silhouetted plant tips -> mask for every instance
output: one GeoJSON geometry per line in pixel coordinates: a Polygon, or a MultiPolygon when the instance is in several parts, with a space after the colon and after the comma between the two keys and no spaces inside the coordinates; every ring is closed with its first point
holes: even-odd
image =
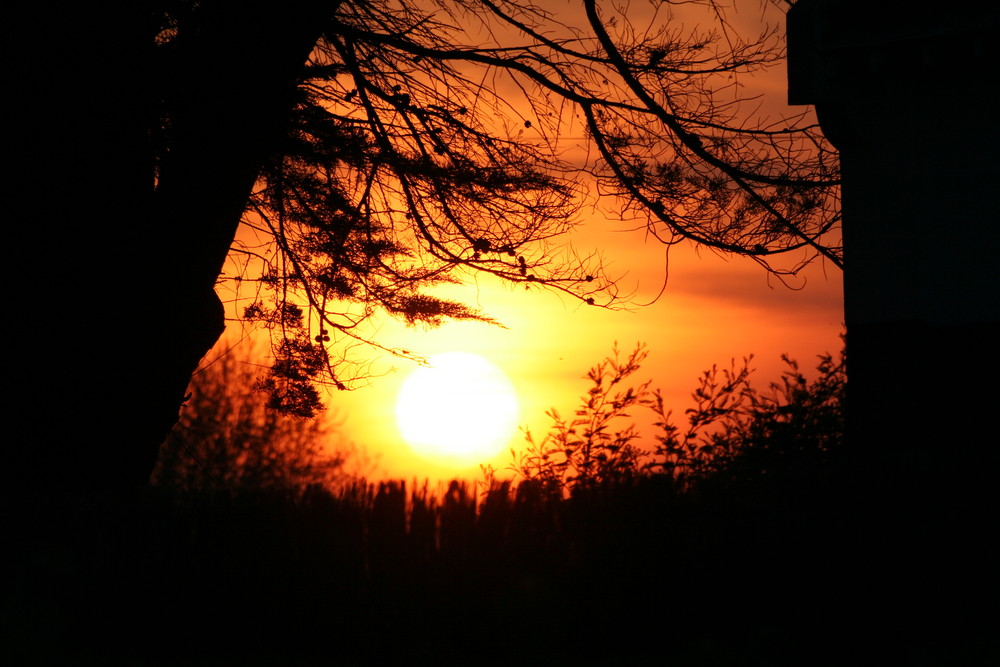
{"type": "Polygon", "coordinates": [[[624,360],[620,360],[617,345],[612,355],[591,369],[586,376],[592,385],[572,420],[566,421],[554,407],[547,413],[554,425],[538,444],[530,432],[525,433],[528,444],[525,452],[515,456],[515,470],[526,480],[533,480],[558,493],[570,488],[621,482],[639,473],[640,450],[631,443],[639,437],[634,425],[628,422],[629,410],[646,403],[650,381],[636,387],[627,387],[622,383],[639,369],[647,354],[643,346],[639,346],[624,360]]]}
{"type": "MultiPolygon", "coordinates": [[[[553,423],[540,441],[528,430],[523,451],[512,450],[515,478],[557,498],[588,487],[625,485],[651,474],[664,475],[685,488],[706,477],[748,478],[780,473],[782,466],[819,465],[843,443],[846,380],[844,357],[821,356],[816,379],[808,382],[795,361],[785,358],[788,370],[764,392],[751,385],[751,356],[722,370],[714,366],[703,374],[692,396],[694,406],[686,411],[686,427],[679,426],[660,391],[651,389],[652,381],[630,383],[648,354],[643,344],[623,358],[616,345],[611,355],[590,369],[584,378],[591,384],[571,419],[564,419],[555,407],[546,413],[553,423]],[[642,444],[635,422],[637,409],[655,415],[656,444],[642,444]]],[[[259,374],[272,371],[227,353],[196,374],[182,419],[163,446],[153,480],[157,485],[190,490],[261,489],[301,490],[313,484],[331,488],[348,481],[344,458],[358,453],[342,439],[335,442],[323,422],[281,414],[263,405],[251,389],[260,385],[259,374]]],[[[487,489],[500,485],[493,469],[483,470],[487,489]]]]}
{"type": "Polygon", "coordinates": [[[629,386],[628,379],[637,372],[648,353],[642,344],[622,360],[616,345],[613,354],[592,368],[585,377],[592,384],[572,420],[565,420],[555,408],[547,413],[553,425],[539,443],[530,432],[526,433],[527,447],[520,453],[513,451],[514,463],[511,468],[523,479],[535,482],[558,496],[595,485],[623,483],[653,471],[687,487],[708,476],[743,479],[779,474],[803,466],[821,466],[830,452],[842,445],[845,423],[846,364],[844,356],[821,355],[815,380],[808,382],[795,361],[783,356],[789,369],[764,392],[751,385],[751,356],[720,370],[716,365],[704,372],[692,396],[694,406],[686,411],[686,428],[677,424],[660,390],[651,390],[651,381],[629,386]],[[635,408],[651,410],[655,416],[656,446],[643,448],[633,419],[635,408]]]}
{"type": "Polygon", "coordinates": [[[650,404],[658,418],[656,425],[661,429],[652,466],[680,480],[692,480],[712,474],[740,475],[746,478],[778,473],[782,466],[819,465],[842,444],[845,426],[846,365],[843,351],[838,358],[828,355],[821,356],[817,367],[818,377],[810,383],[800,371],[796,361],[783,357],[788,366],[779,383],[772,383],[766,391],[759,391],[750,384],[750,357],[721,370],[714,366],[702,375],[699,386],[692,395],[697,405],[687,411],[687,428],[682,430],[673,420],[660,392],[656,391],[650,404]]]}

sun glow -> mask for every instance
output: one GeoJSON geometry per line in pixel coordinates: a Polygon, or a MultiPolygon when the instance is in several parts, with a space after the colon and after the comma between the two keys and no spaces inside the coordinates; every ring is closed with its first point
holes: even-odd
{"type": "Polygon", "coordinates": [[[416,454],[434,463],[459,468],[486,461],[500,452],[514,434],[519,420],[519,404],[514,386],[500,369],[482,357],[470,353],[454,352],[432,356],[427,366],[416,369],[408,376],[398,394],[395,411],[397,424],[402,437],[416,454]]]}

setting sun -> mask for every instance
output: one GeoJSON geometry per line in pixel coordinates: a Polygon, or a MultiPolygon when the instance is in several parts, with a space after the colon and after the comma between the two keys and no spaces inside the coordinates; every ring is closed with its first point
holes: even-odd
{"type": "Polygon", "coordinates": [[[427,366],[416,369],[409,375],[399,392],[396,404],[396,421],[402,437],[418,455],[435,463],[458,467],[465,467],[495,456],[507,443],[515,431],[519,416],[519,405],[515,389],[510,381],[498,367],[478,355],[460,352],[438,354],[430,359],[427,366]]]}

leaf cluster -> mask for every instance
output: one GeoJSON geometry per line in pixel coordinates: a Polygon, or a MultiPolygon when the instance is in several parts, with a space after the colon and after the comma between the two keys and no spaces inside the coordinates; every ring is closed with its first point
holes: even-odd
{"type": "Polygon", "coordinates": [[[750,358],[721,371],[715,367],[704,373],[693,395],[696,405],[687,411],[687,428],[682,431],[672,420],[660,393],[656,391],[651,406],[657,417],[658,436],[653,467],[685,483],[711,476],[743,481],[792,472],[801,473],[807,469],[826,464],[842,444],[845,431],[846,366],[844,352],[838,356],[820,355],[816,369],[817,377],[810,381],[800,370],[797,362],[783,355],[787,368],[778,382],[771,383],[765,392],[759,390],[750,383],[750,358]]]}

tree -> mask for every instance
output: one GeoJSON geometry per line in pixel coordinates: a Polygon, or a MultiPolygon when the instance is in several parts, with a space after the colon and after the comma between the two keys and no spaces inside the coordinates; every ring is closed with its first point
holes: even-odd
{"type": "Polygon", "coordinates": [[[267,409],[251,389],[265,370],[247,354],[239,355],[234,350],[213,360],[193,375],[189,395],[178,421],[163,444],[152,478],[154,484],[176,492],[203,491],[225,492],[262,491],[297,494],[312,485],[332,490],[350,479],[350,475],[345,468],[355,450],[336,433],[334,424],[328,419],[307,419],[267,409]]]}
{"type": "Polygon", "coordinates": [[[723,101],[713,89],[713,77],[766,66],[778,57],[776,35],[767,33],[754,42],[732,42],[721,52],[712,34],[681,35],[664,27],[641,38],[584,2],[589,32],[564,25],[537,7],[502,8],[489,2],[459,3],[430,12],[406,1],[397,5],[363,4],[338,12],[307,63],[285,145],[264,166],[252,200],[253,224],[279,243],[260,279],[275,289],[273,304],[256,301],[244,314],[282,328],[274,377],[275,404],[297,410],[318,404],[313,382],[323,376],[342,389],[351,381],[350,368],[341,355],[333,365],[323,342],[362,338],[357,326],[378,308],[413,322],[437,324],[447,318],[484,318],[462,305],[429,296],[422,288],[454,278],[458,269],[487,273],[513,283],[541,283],[600,306],[614,303],[613,283],[592,259],[555,262],[547,242],[569,231],[585,175],[622,199],[665,244],[687,239],[721,250],[746,254],[765,264],[770,255],[806,248],[840,264],[838,248],[825,246],[837,221],[836,163],[825,149],[805,150],[818,139],[812,127],[748,127],[735,124],[740,99],[723,101]],[[587,130],[601,158],[580,166],[557,160],[560,139],[574,114],[587,130]],[[477,24],[495,35],[474,43],[477,24]],[[511,102],[508,88],[522,92],[521,107],[511,102]],[[470,83],[493,76],[494,88],[470,83]],[[309,308],[311,326],[304,326],[302,305],[309,308]],[[288,295],[297,291],[304,300],[292,305],[288,295]]]}
{"type": "Polygon", "coordinates": [[[718,2],[701,3],[718,24],[711,31],[689,30],[661,6],[646,27],[633,25],[614,9],[584,0],[581,27],[529,3],[459,0],[424,4],[405,0],[313,1],[154,0],[27,17],[20,36],[33,58],[19,89],[22,155],[30,166],[18,190],[37,226],[21,225],[21,247],[45,248],[52,269],[41,271],[26,257],[41,293],[59,300],[58,315],[32,338],[33,353],[20,371],[31,406],[72,358],[78,384],[99,386],[59,405],[65,418],[36,434],[57,456],[31,451],[20,465],[45,473],[53,488],[79,489],[78,470],[93,468],[95,489],[145,480],[158,444],[174,422],[192,370],[222,332],[224,315],[213,290],[241,219],[274,237],[278,249],[257,279],[275,291],[244,313],[280,329],[272,386],[275,404],[305,413],[316,407],[315,381],[346,387],[352,376],[336,352],[353,339],[379,346],[359,333],[359,324],[379,308],[413,323],[488,317],[459,303],[432,297],[423,288],[476,271],[515,283],[560,289],[596,306],[612,305],[617,295],[595,256],[558,255],[558,242],[572,228],[587,179],[596,178],[600,191],[621,198],[623,211],[668,245],[686,239],[722,251],[747,255],[780,274],[819,255],[840,266],[835,155],[805,116],[768,122],[747,116],[737,78],[779,62],[783,49],[776,29],[746,41],[737,35],[718,2]],[[578,123],[596,154],[581,164],[560,159],[560,143],[578,123]],[[101,435],[102,445],[79,448],[72,436],[82,423],[101,435]],[[772,255],[797,251],[791,268],[769,265],[772,255]],[[62,177],[55,195],[49,180],[30,176],[55,169],[62,177]],[[97,226],[78,224],[81,213],[101,220],[97,226]],[[66,278],[87,282],[83,292],[66,278]]]}

